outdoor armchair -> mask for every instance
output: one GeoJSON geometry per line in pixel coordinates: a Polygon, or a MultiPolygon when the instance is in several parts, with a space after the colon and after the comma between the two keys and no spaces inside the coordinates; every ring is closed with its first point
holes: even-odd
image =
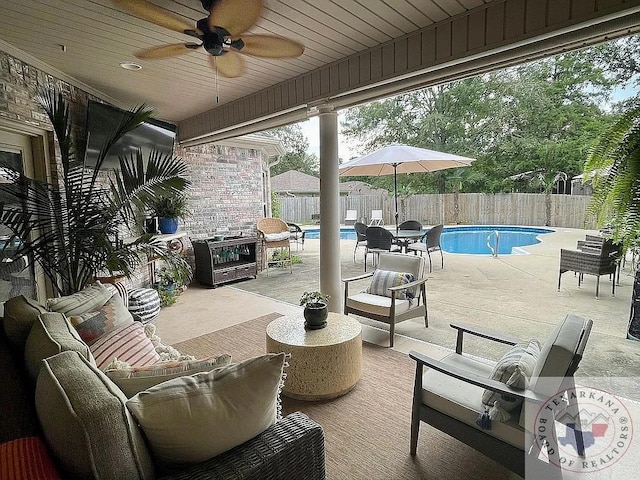
{"type": "Polygon", "coordinates": [[[262,253],[262,258],[263,264],[267,271],[268,276],[270,263],[279,263],[282,267],[288,262],[292,274],[291,250],[290,245],[290,238],[291,234],[287,223],[280,219],[276,218],[263,218],[258,221],[257,228],[261,241],[262,253]],[[280,248],[280,255],[277,260],[269,261],[268,254],[268,249],[280,248]]]}
{"type": "MultiPolygon", "coordinates": [[[[457,332],[456,350],[440,361],[411,350],[409,356],[417,362],[412,407],[410,453],[415,456],[417,452],[420,422],[424,422],[468,445],[524,478],[526,452],[532,452],[529,465],[540,466],[535,461],[532,430],[533,417],[546,402],[564,389],[573,387],[573,376],[582,357],[592,326],[592,321],[569,315],[553,330],[541,348],[534,339],[520,342],[515,338],[493,333],[471,326],[450,324],[457,332]],[[498,363],[473,355],[463,354],[463,342],[465,334],[512,346],[498,363]],[[484,415],[486,394],[492,402],[495,396],[502,402],[511,402],[512,409],[507,415],[488,424],[484,415]],[[512,371],[519,371],[524,363],[530,375],[516,388],[506,384],[510,370],[500,371],[510,361],[515,364],[512,371]]],[[[574,429],[578,453],[584,452],[581,431],[574,429]]],[[[552,478],[545,474],[531,478],[552,478]]],[[[556,432],[548,431],[549,438],[556,432]]],[[[550,431],[555,422],[549,423],[550,431]]]]}
{"type": "Polygon", "coordinates": [[[426,288],[425,263],[422,257],[413,256],[397,253],[381,253],[379,257],[379,265],[376,271],[343,280],[344,284],[344,314],[351,313],[377,321],[389,324],[390,347],[393,347],[396,323],[422,316],[424,317],[425,327],[428,327],[426,288]],[[366,291],[357,293],[349,293],[350,282],[371,278],[370,286],[366,291]]]}
{"type": "MultiPolygon", "coordinates": [[[[398,225],[398,231],[403,231],[410,230],[420,232],[423,228],[422,224],[416,220],[406,220],[398,225]]],[[[396,238],[394,242],[397,245],[406,250],[406,247],[411,243],[420,241],[420,239],[418,238],[407,239],[409,238],[402,239],[396,238]]]]}
{"type": "Polygon", "coordinates": [[[582,247],[582,250],[575,250],[561,249],[560,254],[560,262],[558,280],[558,291],[560,290],[562,274],[568,271],[575,271],[578,275],[578,288],[582,284],[583,274],[596,275],[596,298],[598,298],[599,292],[599,282],[600,276],[608,274],[613,276],[612,283],[612,295],[615,296],[615,274],[621,257],[622,249],[621,245],[613,243],[613,240],[605,240],[599,249],[595,247],[582,247]]]}
{"type": "Polygon", "coordinates": [[[412,251],[416,256],[419,251],[421,257],[423,252],[427,252],[429,259],[429,272],[432,272],[432,263],[430,253],[435,251],[439,251],[441,255],[441,268],[444,268],[444,260],[440,242],[440,239],[443,228],[442,224],[435,226],[428,230],[420,241],[412,243],[407,246],[407,252],[412,251]]]}

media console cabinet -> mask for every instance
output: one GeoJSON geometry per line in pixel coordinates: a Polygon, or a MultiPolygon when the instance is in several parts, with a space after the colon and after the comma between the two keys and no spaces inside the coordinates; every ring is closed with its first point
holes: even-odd
{"type": "Polygon", "coordinates": [[[192,240],[196,267],[195,276],[197,281],[202,284],[213,287],[226,282],[243,279],[251,277],[256,278],[257,274],[257,267],[256,254],[258,237],[252,236],[236,236],[234,237],[227,237],[221,240],[214,238],[192,240]]]}

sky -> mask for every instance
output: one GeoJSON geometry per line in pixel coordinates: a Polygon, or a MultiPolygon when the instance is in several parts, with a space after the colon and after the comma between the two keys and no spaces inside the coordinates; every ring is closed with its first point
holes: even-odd
{"type": "MultiPolygon", "coordinates": [[[[315,116],[303,122],[299,123],[303,133],[306,136],[309,143],[308,153],[315,154],[319,159],[319,148],[320,144],[319,137],[319,117],[315,116]]],[[[346,139],[341,135],[339,130],[338,147],[338,155],[343,161],[347,161],[353,156],[357,155],[357,151],[349,145],[346,139]]],[[[340,130],[341,113],[338,113],[338,125],[340,130]]]]}

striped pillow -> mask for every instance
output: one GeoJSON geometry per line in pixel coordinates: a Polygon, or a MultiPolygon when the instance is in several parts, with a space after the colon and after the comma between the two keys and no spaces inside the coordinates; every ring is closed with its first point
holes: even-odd
{"type": "Polygon", "coordinates": [[[159,314],[161,307],[161,303],[159,295],[155,289],[145,288],[137,288],[131,290],[128,296],[129,306],[128,308],[131,313],[139,316],[142,323],[147,323],[153,320],[159,314]]]}
{"type": "MultiPolygon", "coordinates": [[[[515,389],[522,390],[526,388],[535,366],[541,350],[539,342],[535,339],[529,339],[515,344],[495,365],[492,374],[490,378],[503,383],[515,389]]],[[[501,396],[501,394],[489,390],[485,390],[482,396],[482,403],[489,407],[493,406],[495,401],[499,400],[502,408],[507,411],[511,411],[522,403],[522,399],[516,398],[512,396],[501,396]]]]}
{"type": "Polygon", "coordinates": [[[0,444],[0,479],[14,479],[12,480],[25,479],[56,480],[61,478],[48,452],[47,448],[40,437],[29,437],[21,438],[0,444]]]}
{"type": "Polygon", "coordinates": [[[90,346],[102,336],[107,333],[119,327],[133,323],[134,320],[131,314],[126,308],[122,299],[119,294],[114,294],[106,304],[99,308],[79,315],[72,315],[68,319],[78,332],[81,338],[90,346]]]}
{"type": "MultiPolygon", "coordinates": [[[[388,291],[388,288],[401,285],[412,282],[414,279],[414,275],[410,273],[404,272],[388,271],[377,269],[373,275],[371,283],[367,292],[373,295],[377,295],[391,297],[391,292],[388,291]]],[[[403,300],[408,298],[412,298],[412,294],[406,291],[398,291],[395,298],[403,300]]]]}
{"type": "Polygon", "coordinates": [[[148,365],[158,362],[160,358],[155,349],[151,341],[146,335],[144,331],[144,326],[138,322],[133,322],[132,324],[126,325],[116,329],[104,335],[91,345],[90,349],[94,357],[98,368],[102,370],[115,359],[125,362],[132,366],[148,365]]]}

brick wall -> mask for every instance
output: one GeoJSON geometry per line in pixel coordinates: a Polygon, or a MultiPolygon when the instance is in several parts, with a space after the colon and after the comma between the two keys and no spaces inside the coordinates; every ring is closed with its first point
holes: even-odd
{"type": "MultiPolygon", "coordinates": [[[[213,235],[217,231],[227,228],[233,232],[241,231],[245,234],[255,234],[256,221],[263,216],[262,170],[265,159],[262,150],[222,146],[210,144],[186,149],[176,146],[176,154],[184,159],[189,166],[189,179],[193,182],[188,203],[193,216],[182,222],[181,230],[185,230],[190,237],[202,238],[213,235]]],[[[0,117],[19,124],[29,125],[51,130],[50,123],[36,100],[36,94],[40,86],[54,86],[63,91],[70,102],[75,119],[85,119],[88,100],[97,98],[70,84],[0,51],[0,117]]],[[[51,170],[54,180],[60,168],[58,155],[54,150],[53,133],[49,139],[52,165],[51,170]]],[[[131,284],[136,285],[149,285],[148,268],[143,267],[131,284]]],[[[74,133],[82,139],[85,135],[83,122],[76,122],[79,129],[74,133]]],[[[189,241],[186,253],[193,263],[193,256],[189,241]]]]}

